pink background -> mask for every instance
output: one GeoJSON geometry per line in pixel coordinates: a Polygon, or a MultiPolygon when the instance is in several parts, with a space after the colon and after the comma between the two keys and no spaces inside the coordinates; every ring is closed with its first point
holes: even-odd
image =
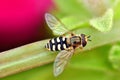
{"type": "Polygon", "coordinates": [[[44,13],[51,9],[53,6],[53,2],[50,0],[0,0],[0,51],[2,51],[19,46],[35,41],[39,40],[44,38],[45,31],[44,27],[44,23],[42,22],[46,22],[44,20],[44,13]]]}

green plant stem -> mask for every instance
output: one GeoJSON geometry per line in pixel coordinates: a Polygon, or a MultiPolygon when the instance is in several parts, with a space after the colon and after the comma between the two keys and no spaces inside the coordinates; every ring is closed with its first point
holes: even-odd
{"type": "MultiPolygon", "coordinates": [[[[13,74],[23,71],[28,70],[35,67],[47,64],[53,61],[55,57],[57,52],[52,52],[45,49],[44,46],[47,42],[49,40],[45,40],[41,41],[33,43],[20,47],[10,50],[0,53],[0,78],[13,74]]],[[[120,26],[119,28],[120,23],[118,22],[117,21],[113,27],[113,29],[109,32],[103,33],[99,32],[93,28],[89,27],[81,28],[74,30],[73,32],[77,34],[83,33],[93,36],[91,37],[92,41],[88,43],[88,45],[82,50],[84,51],[92,49],[103,45],[115,42],[120,41],[120,36],[119,31],[120,33],[120,26]]],[[[78,53],[81,51],[79,50],[78,49],[76,53],[78,53]]]]}
{"type": "Polygon", "coordinates": [[[52,52],[48,52],[48,51],[44,49],[44,46],[47,41],[48,40],[43,40],[45,41],[41,41],[33,43],[20,47],[7,51],[0,53],[0,78],[3,77],[7,76],[8,75],[23,71],[30,69],[34,67],[40,66],[51,62],[53,61],[54,57],[55,54],[52,54],[52,52]]]}

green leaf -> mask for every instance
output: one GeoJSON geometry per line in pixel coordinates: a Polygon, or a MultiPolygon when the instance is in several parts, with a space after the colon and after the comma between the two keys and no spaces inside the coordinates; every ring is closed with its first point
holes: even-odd
{"type": "Polygon", "coordinates": [[[53,2],[55,2],[59,10],[59,14],[63,14],[68,16],[69,15],[78,15],[90,17],[92,15],[87,13],[89,13],[89,12],[84,6],[82,2],[77,0],[69,0],[69,1],[65,3],[65,1],[63,0],[56,0],[53,2]],[[64,4],[65,4],[65,5],[64,6],[64,4]]]}
{"type": "Polygon", "coordinates": [[[116,45],[112,46],[112,47],[109,54],[109,59],[111,63],[114,68],[120,70],[120,45],[116,45]]]}
{"type": "Polygon", "coordinates": [[[112,29],[113,19],[113,10],[112,9],[108,9],[103,16],[96,18],[95,18],[91,20],[90,21],[90,25],[91,25],[98,30],[102,32],[106,32],[111,30],[112,29]]]}
{"type": "Polygon", "coordinates": [[[66,29],[72,30],[85,27],[88,27],[89,25],[88,21],[89,21],[88,17],[86,16],[68,16],[63,18],[62,17],[61,22],[68,28],[66,29]]]}
{"type": "MultiPolygon", "coordinates": [[[[81,17],[81,16],[67,16],[67,17],[61,19],[61,22],[64,24],[65,24],[62,26],[62,23],[61,26],[58,27],[55,27],[52,29],[52,31],[54,35],[60,36],[61,35],[64,34],[70,31],[75,29],[78,29],[78,28],[83,28],[83,27],[86,27],[89,26],[88,20],[87,17],[83,16],[81,17]],[[65,26],[64,26],[65,25],[65,26]]],[[[59,24],[60,25],[60,24],[59,24]]]]}
{"type": "Polygon", "coordinates": [[[120,0],[116,0],[115,5],[113,8],[114,8],[114,14],[115,20],[120,20],[120,0]]]}

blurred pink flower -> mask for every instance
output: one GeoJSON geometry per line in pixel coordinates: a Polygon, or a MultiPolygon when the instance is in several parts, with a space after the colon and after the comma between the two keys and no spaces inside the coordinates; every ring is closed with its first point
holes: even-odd
{"type": "Polygon", "coordinates": [[[48,11],[53,5],[52,1],[50,0],[1,0],[0,3],[0,51],[8,49],[22,45],[33,41],[39,40],[40,38],[43,34],[44,33],[43,30],[44,13],[48,11]]]}

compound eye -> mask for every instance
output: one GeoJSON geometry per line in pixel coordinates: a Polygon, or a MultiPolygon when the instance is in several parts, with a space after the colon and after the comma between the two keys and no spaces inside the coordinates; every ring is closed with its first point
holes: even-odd
{"type": "Polygon", "coordinates": [[[84,48],[85,47],[87,43],[85,40],[82,40],[82,44],[84,48]]]}

